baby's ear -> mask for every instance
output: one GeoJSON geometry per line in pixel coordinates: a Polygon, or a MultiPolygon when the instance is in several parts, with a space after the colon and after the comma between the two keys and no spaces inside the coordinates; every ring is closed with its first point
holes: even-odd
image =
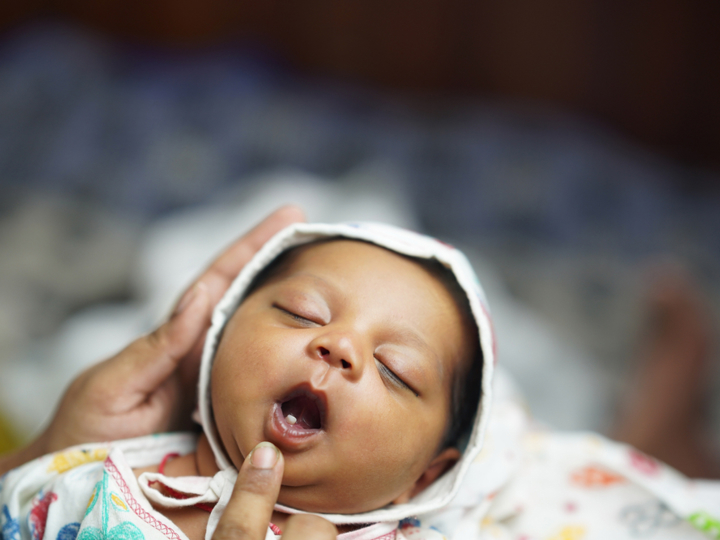
{"type": "Polygon", "coordinates": [[[418,480],[409,489],[394,500],[393,504],[404,504],[424,490],[440,476],[454,465],[460,459],[461,455],[457,449],[452,447],[445,449],[433,459],[418,480]]]}

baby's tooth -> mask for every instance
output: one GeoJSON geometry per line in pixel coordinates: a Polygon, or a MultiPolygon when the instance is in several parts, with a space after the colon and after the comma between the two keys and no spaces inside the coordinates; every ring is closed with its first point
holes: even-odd
{"type": "Polygon", "coordinates": [[[289,414],[288,414],[286,418],[287,422],[292,425],[294,425],[297,421],[297,420],[293,415],[289,414]]]}

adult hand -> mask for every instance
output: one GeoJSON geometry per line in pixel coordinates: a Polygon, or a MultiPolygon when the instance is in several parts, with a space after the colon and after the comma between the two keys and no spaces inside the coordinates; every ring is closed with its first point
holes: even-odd
{"type": "MultiPolygon", "coordinates": [[[[284,460],[280,451],[272,443],[264,442],[259,444],[243,462],[230,500],[213,534],[213,540],[265,540],[267,530],[279,492],[284,468],[284,460]]],[[[290,516],[283,526],[282,540],[334,540],[337,535],[337,528],[326,520],[314,515],[303,514],[290,516]]]]}
{"type": "Polygon", "coordinates": [[[169,320],[153,332],[136,340],[115,356],[86,370],[73,381],[63,397],[56,413],[47,429],[31,444],[12,455],[0,458],[0,473],[43,454],[77,444],[142,436],[180,426],[178,418],[187,417],[195,402],[195,389],[199,362],[206,331],[209,326],[212,307],[218,302],[236,275],[266,241],[285,226],[304,219],[302,211],[295,206],[285,206],[277,210],[221,254],[182,296],[169,320]]]}

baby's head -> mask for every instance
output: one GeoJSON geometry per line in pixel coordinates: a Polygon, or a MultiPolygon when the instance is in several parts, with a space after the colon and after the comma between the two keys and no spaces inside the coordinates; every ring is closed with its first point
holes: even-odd
{"type": "Polygon", "coordinates": [[[242,286],[241,304],[225,307],[222,337],[213,352],[214,360],[209,376],[214,445],[219,464],[227,459],[237,468],[260,440],[272,441],[284,454],[286,467],[278,503],[306,511],[339,514],[364,513],[393,503],[401,505],[419,494],[459,460],[476,415],[480,393],[483,356],[469,296],[451,271],[435,259],[411,257],[368,242],[366,238],[333,237],[302,244],[283,252],[242,286]]]}

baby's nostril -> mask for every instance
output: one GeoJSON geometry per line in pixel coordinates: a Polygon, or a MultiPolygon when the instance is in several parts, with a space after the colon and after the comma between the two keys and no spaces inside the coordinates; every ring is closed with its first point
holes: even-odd
{"type": "Polygon", "coordinates": [[[319,351],[321,355],[321,356],[325,356],[329,354],[329,350],[323,347],[319,347],[319,351]]]}
{"type": "Polygon", "coordinates": [[[342,367],[346,369],[350,367],[350,363],[342,359],[341,362],[342,367]]]}

